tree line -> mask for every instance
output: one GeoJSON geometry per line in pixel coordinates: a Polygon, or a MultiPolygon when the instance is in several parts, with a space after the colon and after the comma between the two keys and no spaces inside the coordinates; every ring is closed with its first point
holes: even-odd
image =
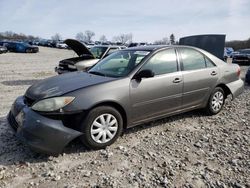
{"type": "MultiPolygon", "coordinates": [[[[17,33],[10,31],[6,31],[4,32],[0,32],[0,40],[36,40],[41,39],[40,37],[31,35],[26,35],[22,33],[17,33]]],[[[240,40],[226,41],[226,42],[225,46],[234,48],[234,50],[249,48],[250,48],[250,38],[246,40],[240,40]]],[[[75,39],[76,39],[80,41],[88,43],[93,42],[93,39],[96,33],[90,30],[86,30],[85,32],[79,32],[75,35],[75,39]]],[[[120,34],[116,36],[115,36],[110,40],[113,42],[118,42],[122,44],[130,43],[133,42],[133,35],[132,33],[129,33],[125,34],[120,34]]],[[[168,37],[164,37],[160,40],[156,40],[153,44],[160,44],[164,45],[165,44],[169,45],[174,44],[178,44],[178,42],[176,39],[174,34],[173,33],[168,37]]],[[[52,36],[51,35],[51,39],[57,41],[62,40],[62,36],[58,33],[57,33],[52,36]]],[[[99,39],[100,42],[104,43],[109,41],[105,35],[101,35],[99,39]]]]}
{"type": "Polygon", "coordinates": [[[250,38],[247,40],[238,40],[230,41],[226,42],[226,46],[229,47],[231,47],[235,50],[243,49],[248,48],[250,48],[250,38]]]}
{"type": "Polygon", "coordinates": [[[7,31],[3,32],[0,32],[0,40],[32,40],[39,39],[39,37],[36,37],[32,35],[27,35],[20,33],[19,34],[11,31],[7,31]]]}

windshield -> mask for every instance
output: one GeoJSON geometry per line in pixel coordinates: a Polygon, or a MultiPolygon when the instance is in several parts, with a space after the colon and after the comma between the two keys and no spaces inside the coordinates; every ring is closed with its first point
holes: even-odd
{"type": "Polygon", "coordinates": [[[88,71],[91,74],[95,74],[104,76],[115,77],[123,77],[128,75],[150,52],[151,51],[139,51],[131,50],[127,50],[125,51],[119,51],[115,52],[102,60],[98,63],[92,68],[88,71]]]}
{"type": "Polygon", "coordinates": [[[90,50],[92,54],[93,54],[95,58],[100,59],[103,55],[104,54],[108,47],[101,47],[95,46],[97,47],[92,47],[90,50]]]}

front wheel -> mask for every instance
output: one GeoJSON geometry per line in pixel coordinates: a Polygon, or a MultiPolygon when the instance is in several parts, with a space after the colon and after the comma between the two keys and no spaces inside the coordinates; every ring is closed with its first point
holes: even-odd
{"type": "Polygon", "coordinates": [[[211,93],[208,103],[206,107],[206,111],[208,115],[214,115],[220,112],[224,104],[225,99],[225,95],[223,89],[219,87],[216,87],[212,93],[211,93]]]}
{"type": "Polygon", "coordinates": [[[116,140],[120,135],[123,129],[123,120],[121,114],[115,109],[111,107],[107,106],[101,106],[95,108],[91,110],[85,118],[80,128],[83,134],[80,138],[84,145],[91,149],[101,149],[114,143],[116,140]]]}

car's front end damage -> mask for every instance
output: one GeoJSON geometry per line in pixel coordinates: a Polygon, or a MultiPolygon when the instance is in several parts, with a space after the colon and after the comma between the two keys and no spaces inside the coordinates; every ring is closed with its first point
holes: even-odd
{"type": "Polygon", "coordinates": [[[24,96],[19,96],[13,104],[11,110],[8,115],[8,122],[15,132],[17,138],[21,140],[25,144],[35,151],[50,154],[54,154],[61,153],[66,145],[77,137],[81,135],[82,133],[69,127],[65,126],[66,119],[61,118],[57,115],[54,116],[55,118],[40,114],[40,113],[33,110],[28,104],[24,96]]]}
{"type": "Polygon", "coordinates": [[[82,72],[73,72],[75,73],[65,74],[45,79],[34,84],[28,88],[24,95],[17,98],[14,102],[8,115],[8,120],[9,124],[13,129],[17,137],[24,143],[34,150],[40,153],[55,154],[61,153],[67,144],[83,134],[79,128],[87,112],[87,107],[85,108],[78,105],[80,100],[82,105],[84,102],[73,92],[78,92],[83,90],[89,86],[113,80],[112,78],[97,76],[82,72]]]}

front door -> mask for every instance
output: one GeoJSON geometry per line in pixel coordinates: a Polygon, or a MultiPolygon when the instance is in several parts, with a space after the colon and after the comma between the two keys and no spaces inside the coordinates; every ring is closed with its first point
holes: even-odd
{"type": "Polygon", "coordinates": [[[151,78],[144,78],[140,80],[132,79],[130,85],[130,96],[132,115],[132,119],[133,123],[139,122],[145,119],[148,119],[173,112],[181,108],[183,83],[182,74],[179,70],[176,55],[175,49],[172,48],[161,51],[157,53],[151,58],[146,63],[139,71],[149,69],[154,72],[155,76],[151,78]]]}

